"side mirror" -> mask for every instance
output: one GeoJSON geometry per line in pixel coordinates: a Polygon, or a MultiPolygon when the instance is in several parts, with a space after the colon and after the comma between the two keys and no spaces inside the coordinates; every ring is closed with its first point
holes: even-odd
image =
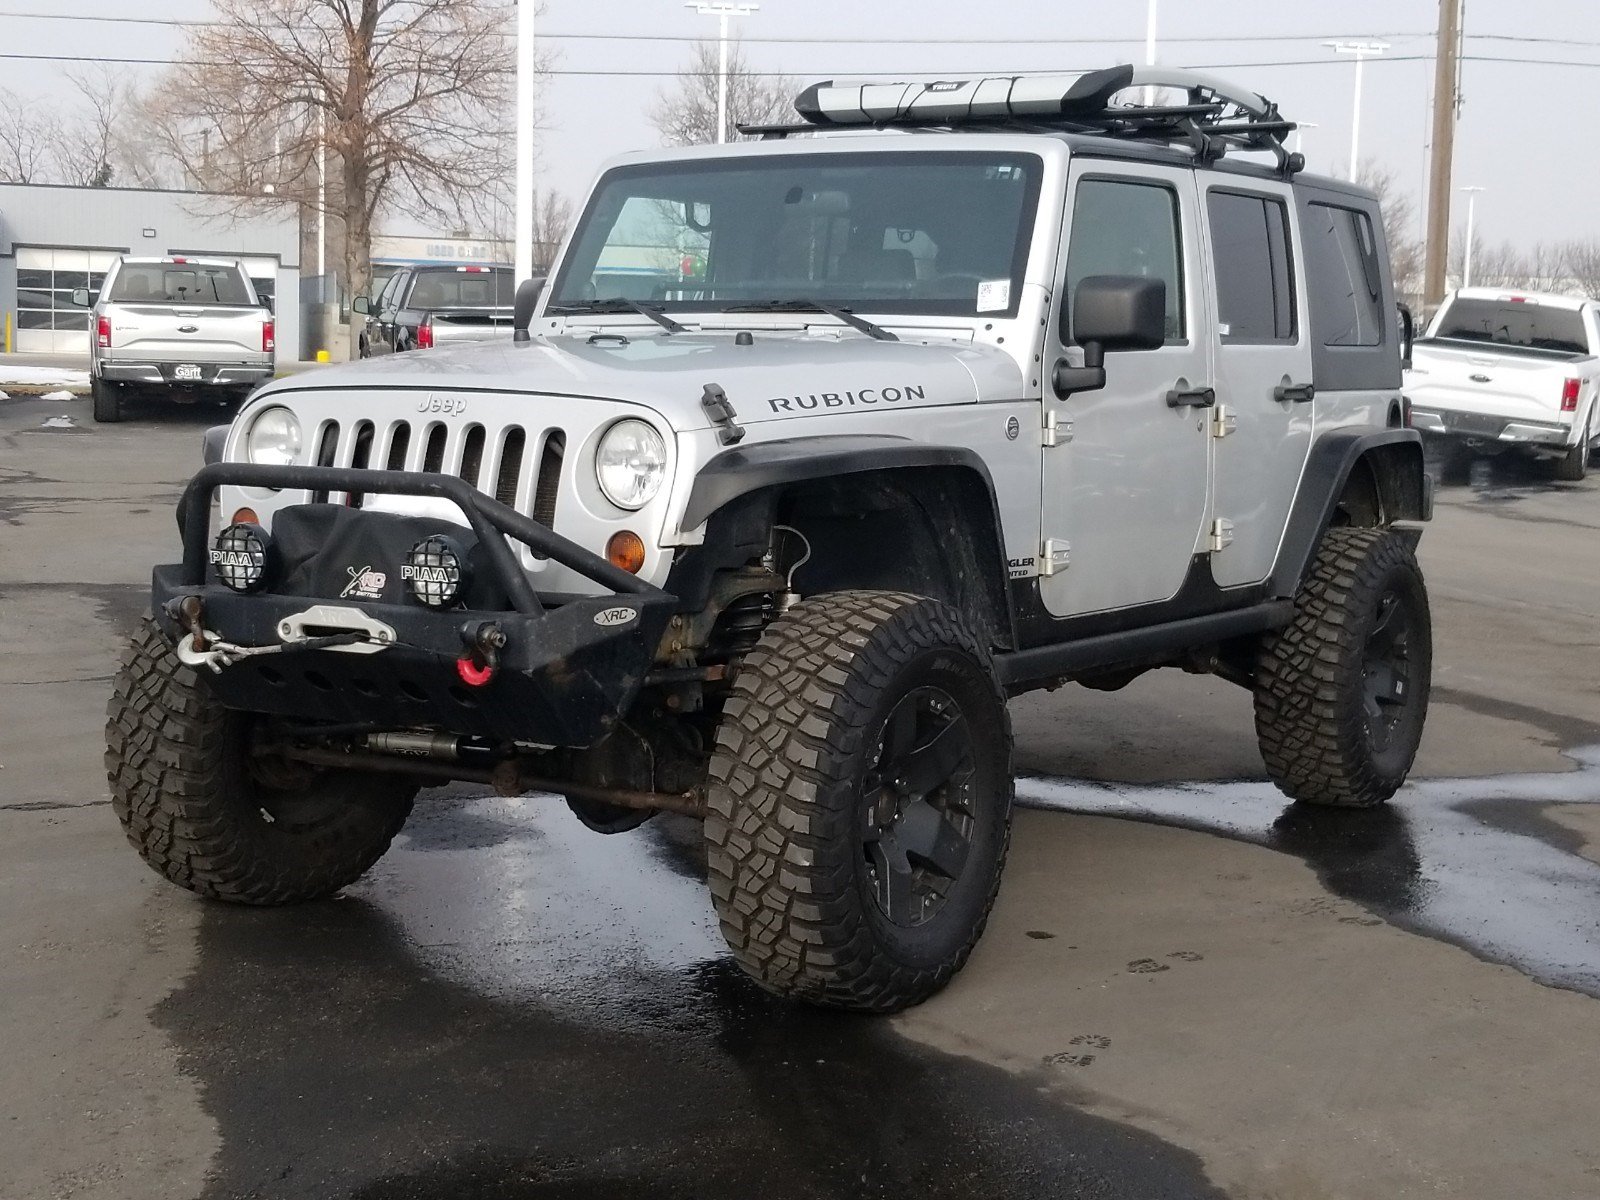
{"type": "Polygon", "coordinates": [[[1415,335],[1415,324],[1412,312],[1404,302],[1396,302],[1400,324],[1400,349],[1402,370],[1409,370],[1412,364],[1415,335]]]}
{"type": "Polygon", "coordinates": [[[1062,397],[1081,391],[1096,390],[1105,386],[1104,355],[1108,352],[1158,350],[1166,341],[1166,283],[1161,280],[1129,276],[1092,276],[1081,281],[1073,297],[1071,312],[1071,336],[1084,350],[1084,366],[1076,367],[1063,360],[1057,363],[1053,376],[1054,391],[1062,397]]]}
{"type": "Polygon", "coordinates": [[[532,277],[519,283],[515,297],[513,311],[513,340],[520,342],[531,341],[529,328],[545,282],[544,277],[532,277]]]}
{"type": "Polygon", "coordinates": [[[367,296],[361,295],[353,299],[351,305],[352,311],[361,315],[374,315],[375,309],[371,300],[367,296]]]}
{"type": "Polygon", "coordinates": [[[72,303],[76,306],[88,308],[92,306],[92,300],[90,291],[86,288],[77,288],[72,291],[71,298],[72,303]]]}

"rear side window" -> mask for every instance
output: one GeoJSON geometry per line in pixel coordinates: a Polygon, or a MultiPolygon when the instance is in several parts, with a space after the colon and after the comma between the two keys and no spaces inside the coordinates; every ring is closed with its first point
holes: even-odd
{"type": "MultiPolygon", "coordinates": [[[[1156,183],[1091,178],[1081,181],[1076,194],[1067,263],[1067,312],[1079,283],[1088,277],[1108,275],[1160,279],[1166,283],[1166,334],[1169,341],[1185,337],[1184,294],[1178,200],[1172,189],[1156,183]]],[[[1063,340],[1071,343],[1070,324],[1063,332],[1063,340]]]]}
{"type": "Polygon", "coordinates": [[[1321,344],[1332,347],[1373,347],[1384,342],[1383,285],[1377,243],[1369,216],[1363,211],[1314,201],[1306,206],[1302,234],[1308,266],[1308,285],[1314,291],[1321,344]]]}
{"type": "Polygon", "coordinates": [[[1459,298],[1448,305],[1439,320],[1433,337],[1476,342],[1568,354],[1587,354],[1587,342],[1580,310],[1541,305],[1524,301],[1459,298]]]}
{"type": "Polygon", "coordinates": [[[1222,341],[1252,343],[1295,340],[1297,328],[1287,208],[1281,200],[1264,196],[1224,191],[1210,191],[1207,202],[1222,341]]]}
{"type": "Polygon", "coordinates": [[[234,267],[197,264],[147,264],[124,264],[117,274],[109,298],[112,303],[171,303],[189,305],[254,306],[256,300],[242,272],[234,267]]]}

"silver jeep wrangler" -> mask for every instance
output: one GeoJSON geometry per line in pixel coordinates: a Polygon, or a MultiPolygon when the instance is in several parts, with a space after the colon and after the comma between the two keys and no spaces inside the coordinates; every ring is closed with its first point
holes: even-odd
{"type": "Polygon", "coordinates": [[[182,562],[155,568],[152,611],[114,683],[107,756],[114,806],[135,848],[169,880],[220,901],[275,905],[329,895],[362,875],[402,827],[418,787],[451,779],[561,796],[587,827],[616,834],[663,810],[702,818],[713,902],[735,958],[764,988],[823,1004],[887,1012],[926,999],[960,968],[983,930],[1006,858],[1013,791],[1008,696],[1069,681],[1110,690],[1157,666],[1212,672],[1251,690],[1267,773],[1297,801],[1359,808],[1387,801],[1410,771],[1429,699],[1431,618],[1413,550],[1431,498],[1400,386],[1410,324],[1397,315],[1379,208],[1371,192],[1304,174],[1276,108],[1259,96],[1189,72],[1120,67],[1081,76],[809,88],[796,102],[803,122],[744,144],[628,156],[604,170],[543,293],[522,289],[516,340],[391,358],[285,379],[253,397],[181,500],[182,562]],[[1167,90],[1161,106],[1119,104],[1146,85],[1167,90]]]}

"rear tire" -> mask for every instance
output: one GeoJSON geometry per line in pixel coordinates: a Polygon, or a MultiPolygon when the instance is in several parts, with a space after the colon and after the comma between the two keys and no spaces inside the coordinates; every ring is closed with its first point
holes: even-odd
{"type": "Polygon", "coordinates": [[[120,423],[123,419],[123,385],[92,375],[91,384],[92,416],[97,423],[120,423]]]}
{"type": "Polygon", "coordinates": [[[1295,620],[1263,639],[1255,677],[1255,714],[1259,745],[1270,776],[1280,789],[1297,801],[1341,807],[1369,807],[1387,801],[1405,780],[1415,757],[1426,715],[1431,678],[1431,619],[1424,583],[1409,542],[1390,529],[1341,527],[1326,529],[1315,560],[1297,594],[1295,620]]]}
{"type": "Polygon", "coordinates": [[[355,881],[383,854],[408,817],[417,786],[398,778],[328,770],[272,786],[253,767],[248,749],[253,716],[220,707],[193,671],[181,663],[156,623],[147,617],[124,655],[108,709],[106,764],[113,808],[129,840],[151,868],[175,884],[209,898],[247,905],[280,905],[326,897],[355,881]]]}
{"type": "Polygon", "coordinates": [[[1553,475],[1556,480],[1567,482],[1582,482],[1587,476],[1593,438],[1593,427],[1594,419],[1592,413],[1589,421],[1575,446],[1571,448],[1565,456],[1553,461],[1553,475]]]}
{"type": "Polygon", "coordinates": [[[797,604],[771,624],[738,667],[710,765],[706,832],[710,885],[722,929],[739,965],[766,990],[827,1006],[888,1013],[917,1003],[939,990],[965,962],[987,922],[1008,847],[1012,794],[1010,721],[987,654],[956,612],[935,600],[895,593],[861,591],[828,594],[797,604]]]}

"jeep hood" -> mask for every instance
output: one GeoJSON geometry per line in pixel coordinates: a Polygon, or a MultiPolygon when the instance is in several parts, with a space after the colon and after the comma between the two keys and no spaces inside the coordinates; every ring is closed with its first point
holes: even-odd
{"type": "Polygon", "coordinates": [[[562,335],[516,343],[508,340],[398,355],[317,370],[276,382],[256,397],[327,390],[488,391],[632,402],[650,406],[680,432],[711,425],[700,403],[706,384],[720,385],[741,423],[817,419],[832,413],[876,411],[1018,399],[1024,395],[1022,374],[1014,361],[999,349],[984,345],[948,342],[877,341],[854,333],[754,331],[751,344],[737,345],[733,332],[642,335],[636,328],[626,334],[562,335]]]}

